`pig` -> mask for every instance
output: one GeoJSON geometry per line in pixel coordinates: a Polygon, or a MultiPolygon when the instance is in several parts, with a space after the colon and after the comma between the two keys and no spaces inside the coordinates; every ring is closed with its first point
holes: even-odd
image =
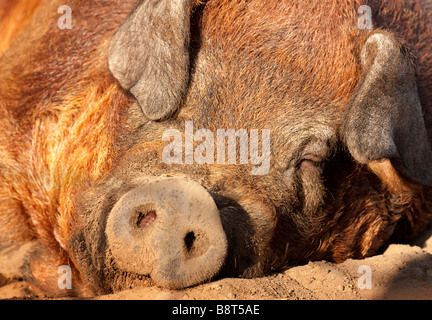
{"type": "Polygon", "coordinates": [[[23,12],[24,1],[7,1],[0,6],[2,23],[14,32],[1,31],[0,94],[0,285],[20,278],[47,295],[95,296],[139,286],[157,286],[175,290],[226,277],[252,278],[321,259],[337,263],[379,254],[392,242],[411,242],[432,217],[431,187],[432,183],[432,3],[428,0],[313,1],[287,0],[185,0],[69,1],[71,28],[59,28],[61,1],[51,0],[32,1],[32,6],[23,12]],[[234,163],[225,159],[227,149],[216,149],[230,139],[234,144],[234,163]],[[252,171],[261,163],[252,161],[253,154],[261,155],[264,170],[252,171]],[[62,286],[68,278],[72,285],[62,286]]]}

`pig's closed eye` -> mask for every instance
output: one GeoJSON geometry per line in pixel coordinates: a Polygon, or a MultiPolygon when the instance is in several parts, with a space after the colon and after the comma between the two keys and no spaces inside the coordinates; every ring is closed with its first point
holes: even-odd
{"type": "Polygon", "coordinates": [[[305,155],[302,159],[299,164],[300,167],[309,166],[314,166],[320,168],[322,167],[324,163],[324,159],[315,155],[305,155]]]}
{"type": "Polygon", "coordinates": [[[316,171],[318,174],[323,169],[324,165],[324,161],[317,161],[317,159],[310,159],[309,157],[301,160],[297,168],[304,172],[305,171],[316,171]]]}
{"type": "Polygon", "coordinates": [[[311,169],[316,168],[321,169],[323,166],[326,160],[330,154],[330,149],[327,142],[318,140],[313,140],[306,145],[302,152],[300,159],[298,163],[298,167],[304,169],[311,169]]]}

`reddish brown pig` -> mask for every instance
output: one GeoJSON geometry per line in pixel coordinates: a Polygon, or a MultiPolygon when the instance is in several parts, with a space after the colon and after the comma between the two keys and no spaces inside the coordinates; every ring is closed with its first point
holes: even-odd
{"type": "Polygon", "coordinates": [[[61,17],[61,0],[19,1],[5,0],[0,6],[0,204],[0,285],[21,278],[49,294],[100,294],[141,285],[156,285],[168,288],[182,288],[223,276],[254,277],[318,259],[340,262],[350,258],[363,258],[380,252],[392,241],[411,241],[431,218],[432,154],[432,7],[430,0],[311,1],[297,0],[219,0],[69,1],[70,17],[61,17]],[[63,270],[70,271],[71,291],[60,284],[63,270]],[[59,19],[70,18],[70,28],[59,28],[59,19]],[[371,16],[359,9],[361,5],[371,6],[371,16]]]}

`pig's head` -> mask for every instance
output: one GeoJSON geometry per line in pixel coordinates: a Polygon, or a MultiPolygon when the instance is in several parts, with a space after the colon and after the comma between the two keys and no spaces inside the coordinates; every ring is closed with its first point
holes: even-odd
{"type": "Polygon", "coordinates": [[[87,281],[98,292],[128,287],[137,282],[151,282],[167,288],[183,288],[220,276],[254,276],[313,259],[343,260],[350,257],[362,257],[373,254],[383,246],[404,219],[404,210],[419,199],[424,185],[432,185],[432,158],[416,83],[416,71],[409,52],[394,35],[386,31],[365,31],[357,28],[357,7],[328,10],[329,2],[301,1],[296,11],[284,1],[211,1],[197,6],[188,0],[148,0],[141,3],[115,34],[110,46],[109,66],[114,76],[133,99],[128,110],[128,146],[109,175],[80,195],[77,207],[84,226],[72,242],[75,260],[87,281]],[[230,130],[238,134],[236,158],[230,163],[220,148],[228,145],[218,137],[219,130],[230,130]],[[313,19],[321,22],[319,26],[303,16],[312,11],[324,13],[313,19]]]}

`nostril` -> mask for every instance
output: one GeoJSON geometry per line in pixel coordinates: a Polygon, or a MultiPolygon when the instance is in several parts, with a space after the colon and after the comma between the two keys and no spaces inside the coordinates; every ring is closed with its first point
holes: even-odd
{"type": "Polygon", "coordinates": [[[210,242],[208,237],[204,231],[200,230],[189,231],[183,238],[184,245],[183,249],[184,255],[185,260],[196,258],[206,254],[210,246],[210,242]]]}
{"type": "Polygon", "coordinates": [[[140,211],[138,212],[137,223],[136,223],[138,228],[143,228],[146,226],[151,224],[156,218],[157,217],[156,212],[155,210],[151,210],[149,211],[140,211]]]}
{"type": "Polygon", "coordinates": [[[196,239],[194,232],[190,232],[188,233],[187,233],[184,239],[184,244],[185,242],[186,249],[188,252],[192,251],[193,246],[196,239]]]}

